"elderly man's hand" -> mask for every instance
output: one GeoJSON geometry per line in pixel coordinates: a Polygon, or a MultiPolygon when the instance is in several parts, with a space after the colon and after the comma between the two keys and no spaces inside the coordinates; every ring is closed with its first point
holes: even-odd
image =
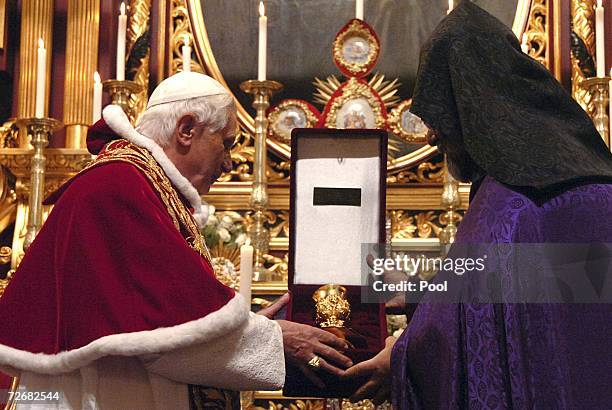
{"type": "Polygon", "coordinates": [[[352,361],[339,351],[348,349],[347,342],[326,331],[311,326],[283,320],[276,321],[280,326],[282,330],[285,355],[286,359],[300,368],[307,378],[320,388],[326,387],[316,373],[318,371],[324,371],[342,377],[346,371],[342,369],[352,366],[352,361]],[[320,364],[317,366],[313,366],[308,364],[314,359],[320,364]]]}
{"type": "Polygon", "coordinates": [[[389,398],[390,394],[390,362],[392,349],[397,339],[391,336],[386,339],[384,349],[371,359],[360,363],[352,367],[345,372],[344,378],[349,379],[369,377],[368,381],[363,384],[350,398],[351,402],[355,402],[366,399],[371,399],[376,404],[380,404],[389,398]]]}

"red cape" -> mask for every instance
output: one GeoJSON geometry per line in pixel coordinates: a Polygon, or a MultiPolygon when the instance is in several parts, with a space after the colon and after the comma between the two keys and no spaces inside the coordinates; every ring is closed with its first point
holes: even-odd
{"type": "MultiPolygon", "coordinates": [[[[95,167],[71,179],[49,200],[56,205],[29,249],[0,301],[0,314],[3,318],[0,330],[0,364],[42,373],[54,374],[76,369],[99,357],[109,354],[130,356],[166,350],[208,340],[236,327],[247,318],[246,304],[230,289],[217,280],[209,263],[192,250],[174,225],[164,205],[145,176],[133,164],[114,162],[95,167]]],[[[92,128],[88,137],[88,147],[96,154],[106,142],[117,137],[101,120],[92,128]]]]}

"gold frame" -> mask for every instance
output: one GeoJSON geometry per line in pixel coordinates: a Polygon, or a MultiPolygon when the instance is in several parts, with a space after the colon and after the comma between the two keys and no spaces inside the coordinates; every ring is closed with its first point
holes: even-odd
{"type": "Polygon", "coordinates": [[[367,74],[372,65],[377,59],[380,53],[380,46],[379,42],[370,31],[366,23],[360,20],[353,19],[340,30],[340,34],[336,36],[332,45],[334,61],[340,68],[345,70],[354,76],[362,76],[367,74]],[[343,52],[343,48],[346,40],[352,37],[360,37],[367,41],[369,47],[367,59],[364,63],[351,63],[345,60],[343,52]]]}
{"type": "MultiPolygon", "coordinates": [[[[204,18],[203,6],[199,0],[167,0],[172,3],[188,9],[195,53],[204,71],[229,88],[217,63],[209,40],[204,18]]],[[[517,7],[512,29],[516,36],[520,39],[524,31],[531,31],[536,34],[542,32],[534,12],[534,6],[545,4],[553,0],[518,0],[517,7]]],[[[402,169],[411,167],[437,154],[436,148],[425,145],[423,147],[401,157],[397,158],[388,165],[388,172],[396,172],[402,169]]],[[[236,99],[239,122],[246,132],[253,135],[254,131],[254,119],[236,99]]],[[[274,139],[270,139],[266,142],[271,150],[284,158],[290,158],[290,147],[274,139]]],[[[543,37],[538,37],[538,41],[545,41],[544,50],[547,58],[549,46],[548,41],[543,37]]],[[[545,29],[551,26],[547,20],[545,29]]],[[[169,24],[172,24],[169,17],[169,24]]]]}
{"type": "Polygon", "coordinates": [[[389,113],[387,120],[387,124],[394,134],[401,138],[405,141],[411,143],[426,143],[427,129],[425,132],[416,134],[407,132],[402,126],[402,115],[410,109],[412,101],[411,99],[403,101],[389,113]]]}
{"type": "Polygon", "coordinates": [[[289,107],[297,107],[303,111],[306,117],[307,125],[305,128],[311,128],[315,126],[318,121],[317,117],[310,108],[304,101],[292,99],[288,99],[283,101],[274,107],[273,108],[268,115],[269,129],[269,136],[276,139],[281,143],[289,145],[291,144],[291,138],[285,138],[277,131],[276,124],[282,113],[289,107]]]}
{"type": "Polygon", "coordinates": [[[332,99],[329,111],[325,117],[325,126],[328,128],[336,128],[337,114],[347,101],[358,98],[365,98],[374,114],[377,128],[385,128],[385,118],[382,109],[385,105],[377,99],[370,86],[359,81],[357,78],[353,77],[348,82],[345,87],[341,89],[342,94],[332,99]]]}

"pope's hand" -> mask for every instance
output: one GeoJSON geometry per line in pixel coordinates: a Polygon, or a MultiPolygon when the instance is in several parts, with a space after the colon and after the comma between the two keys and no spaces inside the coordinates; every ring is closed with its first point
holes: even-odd
{"type": "Polygon", "coordinates": [[[368,377],[368,379],[350,398],[351,402],[355,402],[366,399],[371,399],[376,405],[380,404],[389,398],[390,394],[390,361],[392,349],[397,339],[391,336],[386,339],[384,349],[377,354],[374,358],[360,363],[348,369],[345,373],[344,378],[349,379],[368,377]]]}
{"type": "Polygon", "coordinates": [[[337,350],[346,350],[348,347],[345,341],[324,330],[310,326],[293,322],[282,320],[277,321],[282,330],[285,355],[286,360],[300,368],[304,375],[321,389],[325,387],[321,379],[317,376],[316,372],[323,371],[342,377],[346,372],[342,369],[352,366],[352,361],[337,350]]]}
{"type": "Polygon", "coordinates": [[[265,316],[269,319],[273,319],[276,314],[285,306],[286,306],[290,299],[290,293],[286,293],[282,296],[271,305],[258,311],[257,314],[265,316]]]}

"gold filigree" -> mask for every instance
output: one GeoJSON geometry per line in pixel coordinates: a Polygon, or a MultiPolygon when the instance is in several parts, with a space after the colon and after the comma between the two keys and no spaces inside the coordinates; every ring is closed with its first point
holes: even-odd
{"type": "MultiPolygon", "coordinates": [[[[182,70],[182,47],[187,37],[189,40],[190,44],[194,44],[194,39],[192,31],[191,33],[189,12],[186,0],[172,0],[171,16],[172,22],[171,26],[169,46],[170,70],[170,75],[182,70]]],[[[191,70],[197,72],[206,73],[198,59],[197,53],[193,53],[191,60],[191,70]]],[[[193,46],[193,51],[197,48],[193,46]]]]}
{"type": "Polygon", "coordinates": [[[283,282],[286,282],[288,278],[288,253],[284,253],[286,254],[281,259],[280,257],[268,254],[264,254],[263,257],[265,264],[266,269],[275,275],[274,276],[280,277],[283,282]]]}
{"type": "Polygon", "coordinates": [[[139,58],[137,67],[129,67],[134,73],[132,77],[133,81],[142,86],[141,92],[131,94],[129,98],[129,106],[134,118],[135,123],[146,108],[148,98],[149,78],[149,63],[151,50],[150,41],[148,39],[150,28],[151,0],[130,0],[128,11],[129,14],[128,19],[129,23],[127,31],[127,39],[128,55],[133,56],[137,53],[142,53],[142,45],[143,39],[147,39],[145,55],[139,58]],[[139,47],[135,47],[138,43],[139,47]]]}
{"type": "Polygon", "coordinates": [[[299,400],[294,400],[287,405],[280,403],[276,403],[272,401],[268,401],[268,407],[255,406],[256,402],[246,406],[243,408],[250,410],[326,410],[325,400],[299,400]]]}
{"type": "Polygon", "coordinates": [[[353,75],[365,74],[369,67],[377,58],[380,50],[380,46],[377,39],[373,35],[364,25],[363,21],[355,20],[350,23],[350,25],[337,36],[333,43],[333,57],[339,64],[353,75]],[[364,39],[367,43],[369,45],[368,54],[364,62],[359,63],[347,61],[344,56],[343,50],[345,42],[352,37],[358,37],[364,39]]]}
{"type": "Polygon", "coordinates": [[[422,162],[415,168],[399,172],[387,176],[387,184],[401,184],[414,182],[419,183],[439,183],[443,182],[443,177],[444,171],[443,166],[443,162],[436,163],[426,162],[422,162]]]}
{"type": "MultiPolygon", "coordinates": [[[[585,44],[586,50],[591,57],[595,52],[595,27],[594,10],[595,0],[571,0],[571,24],[572,30],[585,44]]],[[[593,102],[593,97],[590,91],[580,85],[586,77],[580,68],[577,56],[572,53],[570,54],[571,60],[572,95],[576,100],[589,114],[593,115],[595,111],[595,106],[593,102]]]]}
{"type": "Polygon", "coordinates": [[[14,119],[10,119],[0,126],[0,148],[14,148],[18,147],[18,140],[19,130],[16,124],[14,119]]]}
{"type": "Polygon", "coordinates": [[[336,120],[338,112],[347,101],[357,98],[364,98],[367,102],[374,113],[375,119],[375,128],[385,128],[385,120],[379,102],[369,86],[360,82],[355,78],[351,78],[342,90],[342,94],[338,98],[334,99],[330,107],[325,123],[325,127],[330,128],[336,128],[336,120]]]}
{"type": "MultiPolygon", "coordinates": [[[[386,80],[384,75],[377,72],[368,80],[368,85],[370,85],[379,96],[387,109],[391,109],[399,103],[400,99],[398,95],[400,84],[398,79],[386,80]]],[[[313,83],[316,90],[314,94],[314,101],[321,104],[326,105],[331,99],[334,93],[340,88],[342,84],[336,76],[330,75],[324,81],[316,77],[313,83]]]]}
{"type": "MultiPolygon", "coordinates": [[[[439,237],[443,227],[447,226],[449,221],[448,212],[442,211],[412,212],[401,210],[390,211],[391,227],[391,239],[424,238],[439,237]]],[[[459,223],[463,217],[456,210],[453,214],[453,223],[459,223]]]]}
{"type": "Polygon", "coordinates": [[[551,69],[551,65],[549,49],[549,30],[548,7],[549,0],[533,0],[531,7],[527,26],[524,33],[526,34],[529,48],[529,55],[549,69],[551,69]]]}
{"type": "Polygon", "coordinates": [[[10,270],[7,274],[6,278],[4,279],[0,279],[0,296],[1,298],[3,294],[11,279],[14,272],[14,270],[10,270]]]}
{"type": "MultiPolygon", "coordinates": [[[[289,211],[285,210],[268,210],[265,212],[266,222],[269,227],[270,235],[270,239],[278,238],[282,237],[287,238],[289,237],[289,211]]],[[[253,222],[253,215],[251,211],[247,211],[241,219],[235,219],[239,221],[243,221],[246,229],[249,229],[253,222]]]]}
{"type": "Polygon", "coordinates": [[[340,328],[345,326],[345,323],[349,321],[351,310],[350,305],[346,297],[346,288],[342,286],[333,284],[327,284],[317,289],[311,297],[315,303],[316,315],[316,322],[318,326],[322,328],[335,327],[340,328]]]}

